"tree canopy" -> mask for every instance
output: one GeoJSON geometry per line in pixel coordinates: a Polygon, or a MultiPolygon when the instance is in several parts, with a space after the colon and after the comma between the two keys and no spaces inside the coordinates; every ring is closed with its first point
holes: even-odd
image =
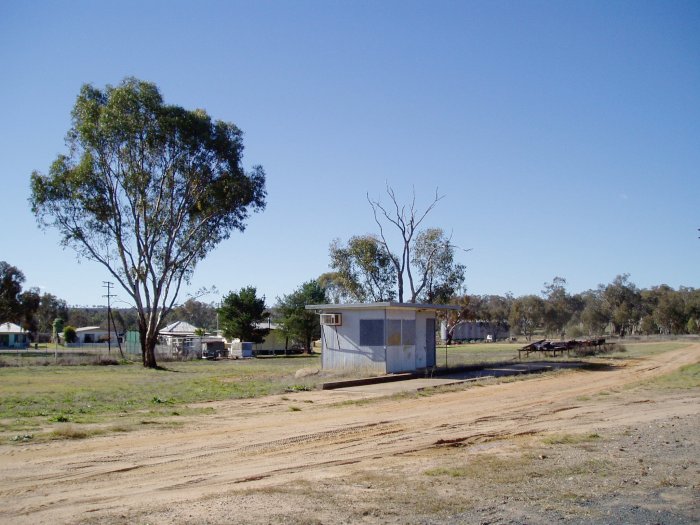
{"type": "Polygon", "coordinates": [[[243,287],[239,292],[230,292],[225,296],[219,309],[220,323],[224,336],[228,338],[238,338],[242,341],[257,343],[262,343],[269,330],[260,328],[257,325],[268,318],[269,314],[266,310],[265,297],[257,297],[257,291],[254,286],[243,287]]]}
{"type": "Polygon", "coordinates": [[[333,271],[321,276],[321,282],[327,285],[331,296],[337,301],[374,302],[398,299],[399,302],[448,302],[460,289],[464,281],[466,267],[457,261],[455,255],[456,247],[441,228],[420,228],[425,218],[442,198],[436,193],[434,199],[423,212],[417,210],[415,192],[410,205],[400,205],[393,189],[387,186],[387,193],[391,202],[388,206],[367,197],[379,230],[378,236],[373,234],[352,236],[345,246],[337,238],[330,246],[330,266],[333,271]]]}
{"type": "Polygon", "coordinates": [[[345,246],[338,238],[330,246],[330,266],[334,272],[322,275],[322,280],[329,285],[337,299],[359,302],[371,301],[375,302],[392,300],[396,297],[394,268],[390,256],[383,244],[374,235],[352,236],[345,246]]]}
{"type": "Polygon", "coordinates": [[[279,321],[286,336],[303,344],[308,353],[311,349],[311,343],[314,338],[320,337],[320,322],[319,317],[315,312],[304,309],[307,304],[322,304],[327,302],[326,289],[315,280],[311,280],[302,284],[294,292],[277,299],[277,307],[280,316],[279,321]]]}
{"type": "Polygon", "coordinates": [[[24,274],[17,268],[4,261],[0,261],[0,323],[9,322],[20,322],[22,318],[22,307],[21,298],[22,286],[25,280],[24,274]]]}
{"type": "Polygon", "coordinates": [[[128,77],[120,85],[99,89],[90,85],[83,85],[72,112],[72,125],[67,135],[68,153],[57,157],[46,176],[36,171],[31,176],[31,207],[41,227],[55,227],[62,235],[62,243],[75,249],[80,256],[103,264],[131,298],[138,312],[144,366],[156,367],[154,348],[165,316],[173,306],[183,283],[188,282],[198,262],[235,230],[243,231],[250,213],[265,209],[265,173],[260,165],[247,172],[242,166],[242,132],[232,123],[214,121],[203,109],[189,110],[165,103],[155,84],[128,77]]]}

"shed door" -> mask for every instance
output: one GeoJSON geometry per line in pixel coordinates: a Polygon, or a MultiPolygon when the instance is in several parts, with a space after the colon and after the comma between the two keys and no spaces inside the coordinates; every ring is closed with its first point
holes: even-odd
{"type": "Polygon", "coordinates": [[[426,367],[434,367],[436,364],[436,340],[435,342],[436,318],[427,318],[426,321],[426,367]]]}

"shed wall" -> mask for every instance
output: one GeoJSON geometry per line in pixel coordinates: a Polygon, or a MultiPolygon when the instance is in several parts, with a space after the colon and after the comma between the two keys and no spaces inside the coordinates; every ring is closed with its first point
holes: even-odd
{"type": "Polygon", "coordinates": [[[360,346],[360,319],[367,319],[384,320],[384,311],[366,311],[338,310],[338,312],[326,312],[330,313],[342,313],[342,325],[336,326],[322,325],[322,332],[321,336],[323,348],[322,365],[324,369],[365,369],[382,373],[386,372],[384,346],[360,346]]]}

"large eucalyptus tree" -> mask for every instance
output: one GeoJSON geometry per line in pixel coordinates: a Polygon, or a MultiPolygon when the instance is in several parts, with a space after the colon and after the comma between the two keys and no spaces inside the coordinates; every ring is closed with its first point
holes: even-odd
{"type": "Polygon", "coordinates": [[[128,77],[119,86],[107,86],[103,91],[88,84],[82,87],[72,113],[72,125],[67,135],[68,153],[57,157],[46,176],[35,171],[31,177],[31,207],[41,227],[55,227],[62,236],[62,243],[75,249],[80,256],[103,264],[124,289],[136,305],[144,366],[156,368],[155,344],[165,317],[173,307],[182,285],[189,281],[197,263],[235,230],[243,231],[250,213],[265,209],[265,173],[259,165],[246,172],[242,165],[242,133],[234,124],[213,120],[201,109],[190,111],[178,106],[165,104],[155,84],[128,77]]]}

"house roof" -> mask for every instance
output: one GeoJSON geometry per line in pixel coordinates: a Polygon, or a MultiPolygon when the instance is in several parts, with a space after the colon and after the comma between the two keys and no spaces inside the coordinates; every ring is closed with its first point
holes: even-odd
{"type": "Polygon", "coordinates": [[[18,325],[10,322],[0,324],[0,333],[8,334],[13,333],[11,334],[20,333],[26,333],[26,331],[18,325]]]}
{"type": "Polygon", "coordinates": [[[107,332],[107,330],[103,329],[99,326],[88,326],[86,327],[81,327],[76,329],[76,333],[89,332],[107,332]]]}
{"type": "Polygon", "coordinates": [[[169,335],[193,335],[198,328],[191,324],[184,321],[177,321],[163,328],[159,333],[169,335]]]}
{"type": "Polygon", "coordinates": [[[409,310],[460,310],[462,307],[455,305],[449,305],[418,303],[402,303],[391,301],[386,302],[362,303],[330,304],[324,304],[306,305],[306,310],[346,310],[350,309],[357,310],[398,309],[409,310]]]}

